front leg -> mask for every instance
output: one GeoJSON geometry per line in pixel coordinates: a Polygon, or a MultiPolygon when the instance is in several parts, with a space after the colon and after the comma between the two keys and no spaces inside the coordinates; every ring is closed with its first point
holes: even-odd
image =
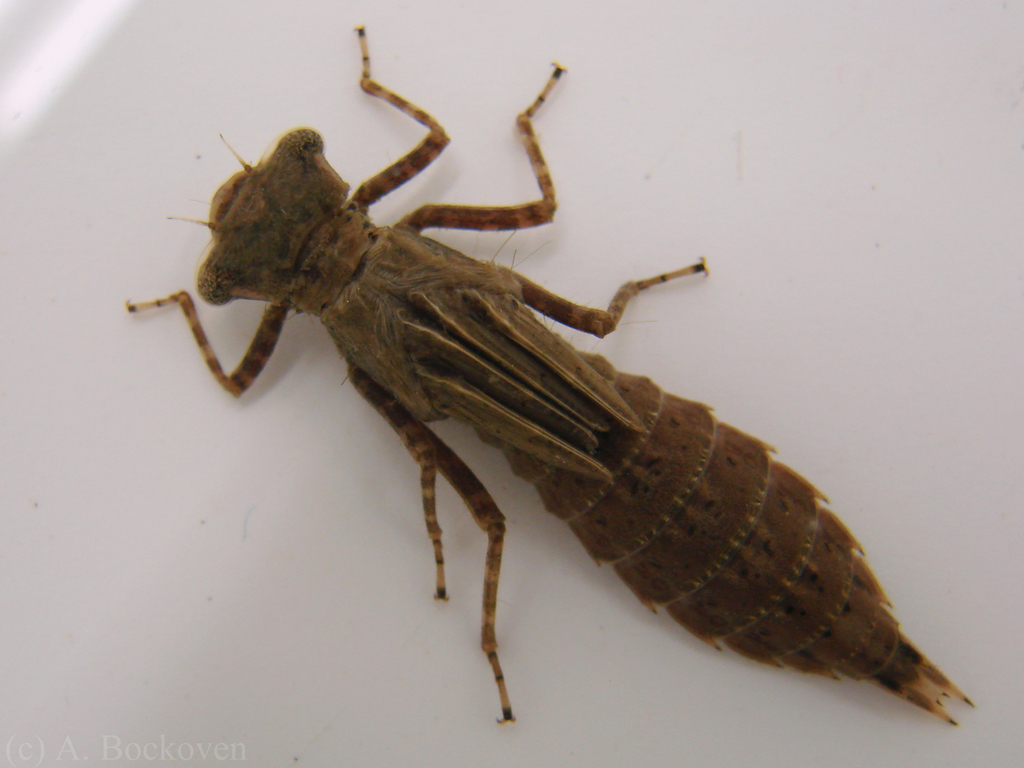
{"type": "MultiPolygon", "coordinates": [[[[377,410],[399,435],[422,470],[435,466],[463,499],[477,524],[488,535],[488,547],[485,563],[481,639],[481,646],[492,668],[498,688],[503,716],[499,723],[514,721],[503,673],[498,659],[495,629],[497,594],[506,520],[487,490],[464,462],[426,426],[414,418],[396,399],[392,394],[378,384],[366,373],[350,364],[350,378],[357,390],[377,410]]],[[[428,500],[427,482],[423,482],[423,500],[428,530],[434,543],[438,572],[439,597],[443,588],[443,559],[441,555],[440,532],[434,513],[433,474],[430,475],[428,500]]],[[[421,480],[427,476],[421,473],[421,480]]]]}
{"type": "Polygon", "coordinates": [[[359,84],[366,93],[386,101],[428,128],[430,132],[418,146],[387,168],[363,183],[355,192],[352,199],[355,204],[365,209],[419,173],[436,158],[450,141],[443,128],[432,116],[371,78],[369,53],[364,27],[356,27],[362,54],[362,75],[359,84]]]}
{"type": "Polygon", "coordinates": [[[271,304],[267,305],[259,326],[244,356],[230,375],[225,373],[201,325],[192,299],[186,291],[181,291],[165,298],[139,303],[125,302],[128,312],[134,313],[174,304],[180,306],[207,365],[214,377],[228,392],[237,397],[250,387],[265,366],[277,343],[288,311],[287,307],[271,304]]]}

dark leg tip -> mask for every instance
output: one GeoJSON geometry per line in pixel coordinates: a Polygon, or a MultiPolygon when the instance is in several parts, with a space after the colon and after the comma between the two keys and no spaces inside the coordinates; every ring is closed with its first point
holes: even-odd
{"type": "Polygon", "coordinates": [[[448,601],[448,597],[446,589],[438,589],[435,595],[435,600],[444,601],[448,601]]]}
{"type": "Polygon", "coordinates": [[[499,725],[510,722],[516,722],[512,712],[511,708],[503,708],[503,715],[502,719],[496,721],[499,725]]]}

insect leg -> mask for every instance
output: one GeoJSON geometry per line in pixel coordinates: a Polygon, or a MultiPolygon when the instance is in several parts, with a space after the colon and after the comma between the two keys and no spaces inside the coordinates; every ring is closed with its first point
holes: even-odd
{"type": "Polygon", "coordinates": [[[542,195],[542,199],[519,205],[511,206],[424,205],[401,219],[397,225],[412,229],[417,232],[429,227],[481,230],[500,230],[517,229],[536,226],[552,221],[557,206],[553,181],[539,145],[532,123],[532,118],[544,102],[565,69],[556,63],[554,70],[543,89],[531,105],[517,117],[517,127],[524,140],[534,174],[542,195]]]}
{"type": "Polygon", "coordinates": [[[421,489],[426,527],[434,549],[436,568],[436,586],[435,599],[448,601],[444,570],[444,560],[441,540],[442,532],[436,516],[436,484],[437,466],[435,453],[431,443],[413,444],[407,438],[406,446],[420,464],[421,470],[421,489]]]}
{"type": "Polygon", "coordinates": [[[230,375],[225,374],[200,323],[193,301],[187,292],[182,291],[161,299],[137,303],[126,302],[126,309],[132,313],[173,304],[180,306],[207,365],[215,378],[228,392],[237,397],[249,388],[266,364],[278,340],[288,311],[286,307],[272,304],[267,305],[259,326],[244,356],[230,375]]]}
{"type": "Polygon", "coordinates": [[[567,326],[602,338],[615,330],[629,301],[642,290],[682,276],[707,272],[703,257],[700,262],[674,271],[639,281],[629,281],[619,288],[606,310],[578,305],[549,291],[517,273],[516,277],[521,285],[525,303],[547,316],[567,326]]]}
{"type": "Polygon", "coordinates": [[[398,434],[421,470],[421,490],[426,527],[434,549],[437,582],[435,599],[447,600],[442,541],[442,532],[436,516],[436,492],[437,459],[435,449],[428,430],[395,403],[391,403],[385,390],[381,388],[359,369],[350,368],[350,377],[357,389],[385,418],[398,434]]]}
{"type": "MultiPolygon", "coordinates": [[[[429,445],[437,468],[462,498],[478,525],[488,536],[483,595],[481,646],[492,668],[499,693],[503,716],[499,722],[514,721],[503,673],[498,659],[495,628],[498,584],[506,520],[487,490],[460,458],[428,428],[416,419],[388,392],[363,371],[350,365],[350,379],[358,391],[384,418],[400,436],[415,459],[420,463],[422,454],[414,446],[429,445]]],[[[440,538],[435,541],[435,552],[440,555],[440,538]]],[[[424,495],[424,506],[427,510],[427,499],[424,495]]],[[[428,531],[430,526],[428,511],[428,531]]]]}
{"type": "Polygon", "coordinates": [[[359,84],[365,92],[377,98],[383,99],[428,128],[430,132],[418,146],[387,168],[361,184],[353,196],[353,202],[365,209],[416,175],[434,160],[450,141],[443,128],[432,116],[371,78],[368,47],[364,27],[356,27],[362,54],[362,75],[359,84]]]}

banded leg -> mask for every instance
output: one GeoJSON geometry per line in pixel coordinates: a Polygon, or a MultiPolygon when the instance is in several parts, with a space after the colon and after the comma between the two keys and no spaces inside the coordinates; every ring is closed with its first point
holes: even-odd
{"type": "Polygon", "coordinates": [[[174,304],[180,306],[207,365],[214,377],[228,392],[237,397],[250,387],[265,366],[279,338],[288,311],[286,307],[272,304],[267,305],[259,326],[244,356],[230,375],[225,374],[200,323],[193,301],[187,292],[181,291],[165,298],[139,303],[126,302],[127,311],[134,313],[174,304]]]}
{"type": "Polygon", "coordinates": [[[368,376],[358,369],[350,368],[350,377],[359,392],[374,405],[396,431],[411,455],[421,469],[420,483],[426,528],[433,545],[436,565],[436,586],[435,599],[447,601],[442,540],[442,530],[439,525],[436,513],[436,490],[437,458],[434,445],[426,428],[407,413],[399,413],[387,402],[384,390],[378,387],[380,392],[370,390],[370,385],[377,386],[368,376]]]}
{"type": "Polygon", "coordinates": [[[480,230],[500,230],[517,229],[536,226],[552,221],[557,206],[553,182],[534,130],[532,119],[566,69],[555,63],[554,70],[541,92],[530,106],[517,116],[516,124],[523,138],[533,171],[542,195],[542,199],[519,205],[506,206],[424,205],[401,219],[397,224],[418,232],[426,228],[446,228],[480,230]]]}
{"type": "Polygon", "coordinates": [[[421,490],[426,528],[433,545],[436,567],[436,583],[435,600],[448,601],[445,579],[443,550],[441,540],[442,532],[436,516],[436,482],[437,468],[436,455],[432,444],[428,442],[419,444],[406,441],[407,448],[420,465],[421,471],[421,490]]]}
{"type": "MultiPolygon", "coordinates": [[[[357,390],[384,418],[400,436],[415,460],[420,462],[422,454],[414,446],[430,446],[436,467],[461,497],[478,525],[488,536],[483,595],[481,646],[492,668],[498,688],[503,716],[499,723],[514,721],[507,689],[497,653],[497,644],[495,631],[497,594],[505,528],[505,519],[487,490],[460,458],[428,428],[416,419],[388,392],[363,371],[350,365],[350,378],[357,390]]],[[[435,552],[440,553],[440,538],[435,542],[435,552]]],[[[424,496],[424,508],[428,507],[424,496]]]]}
{"type": "Polygon", "coordinates": [[[639,281],[629,281],[619,288],[606,310],[579,305],[549,291],[516,272],[516,277],[522,287],[524,302],[538,311],[564,325],[602,338],[615,330],[629,301],[643,290],[682,276],[707,272],[705,262],[702,257],[700,262],[677,270],[639,281]]]}
{"type": "Polygon", "coordinates": [[[390,103],[401,111],[429,129],[429,133],[418,146],[387,168],[361,184],[353,196],[353,202],[365,209],[419,173],[436,158],[450,141],[443,128],[432,116],[371,78],[369,53],[364,26],[356,27],[362,55],[362,71],[360,85],[365,92],[390,103]]]}

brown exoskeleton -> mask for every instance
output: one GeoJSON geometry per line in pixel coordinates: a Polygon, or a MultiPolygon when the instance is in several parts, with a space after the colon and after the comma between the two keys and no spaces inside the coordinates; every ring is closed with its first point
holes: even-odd
{"type": "Polygon", "coordinates": [[[512,230],[551,222],[556,205],[553,185],[531,121],[564,70],[558,64],[537,99],[517,119],[542,198],[516,207],[424,205],[390,227],[374,226],[367,208],[425,168],[449,142],[444,130],[430,115],[371,79],[365,35],[361,27],[362,90],[393,105],[428,128],[430,133],[409,153],[353,192],[325,160],[321,135],[305,127],[286,134],[268,158],[235,174],[215,195],[211,208],[212,248],[197,277],[200,297],[217,306],[239,297],[268,303],[251,346],[233,373],[225,375],[203,332],[190,297],[185,291],[151,302],[127,305],[132,312],[174,303],[182,307],[211,372],[236,397],[248,388],[265,365],[290,310],[319,316],[346,360],[355,386],[399,434],[420,468],[424,512],[437,563],[437,598],[446,599],[440,528],[435,513],[435,479],[439,470],[462,497],[488,539],[483,597],[482,646],[493,668],[505,722],[514,719],[494,638],[496,599],[505,525],[503,515],[469,468],[424,424],[450,416],[473,426],[485,440],[503,449],[517,473],[535,483],[548,509],[568,522],[594,558],[609,562],[648,607],[662,606],[685,627],[714,645],[721,641],[753,659],[826,675],[870,679],[949,722],[938,696],[967,697],[903,637],[855,540],[823,503],[825,498],[795,472],[772,460],[764,443],[715,420],[707,407],[665,393],[648,379],[620,373],[600,356],[578,352],[539,321],[530,308],[571,327],[602,337],[614,330],[628,301],[644,288],[681,276],[705,272],[703,263],[621,286],[606,311],[575,305],[506,268],[473,259],[420,234],[426,228],[512,230]]]}

